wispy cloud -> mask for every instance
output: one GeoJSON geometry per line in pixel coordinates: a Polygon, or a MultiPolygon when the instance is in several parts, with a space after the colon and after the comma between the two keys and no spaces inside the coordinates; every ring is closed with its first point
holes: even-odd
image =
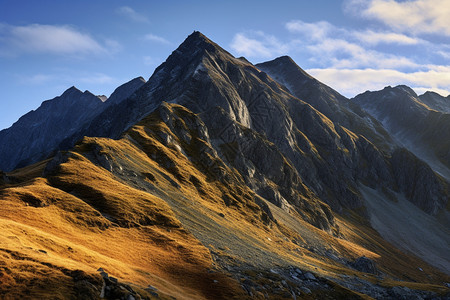
{"type": "Polygon", "coordinates": [[[420,43],[424,43],[424,41],[417,38],[408,36],[403,34],[391,32],[378,32],[371,30],[366,30],[364,31],[356,31],[352,32],[353,36],[358,40],[365,44],[371,45],[386,44],[410,45],[416,45],[420,43]]]}
{"type": "Polygon", "coordinates": [[[150,22],[148,18],[144,15],[137,12],[135,10],[128,6],[123,6],[118,8],[117,7],[116,12],[119,14],[135,22],[144,23],[148,23],[150,22]]]}
{"type": "Polygon", "coordinates": [[[346,11],[356,16],[361,16],[366,18],[380,21],[390,28],[404,32],[409,32],[415,34],[432,34],[450,36],[449,15],[450,17],[450,6],[448,0],[419,0],[405,1],[383,0],[347,0],[345,5],[346,11]]]}
{"type": "Polygon", "coordinates": [[[450,67],[429,66],[428,70],[407,73],[391,69],[374,69],[370,68],[364,69],[339,69],[335,68],[319,69],[307,69],[309,73],[325,83],[331,86],[348,97],[352,97],[366,90],[378,90],[388,85],[393,85],[405,84],[415,89],[418,94],[422,93],[428,90],[432,90],[446,96],[450,94],[450,67]]]}
{"type": "MultiPolygon", "coordinates": [[[[402,32],[394,28],[371,27],[369,22],[367,27],[356,30],[337,26],[325,21],[308,23],[301,20],[291,20],[285,24],[285,29],[290,33],[289,40],[268,39],[270,35],[263,32],[243,32],[236,34],[233,40],[232,47],[237,53],[263,60],[279,55],[286,54],[296,57],[303,57],[307,61],[300,62],[311,74],[347,96],[353,96],[365,90],[371,90],[380,89],[388,85],[408,84],[419,93],[430,90],[446,95],[450,92],[450,68],[434,65],[443,59],[450,60],[450,45],[434,42],[418,37],[411,31],[402,32]]],[[[364,11],[368,4],[382,1],[352,0],[353,10],[364,11]]]]}
{"type": "Polygon", "coordinates": [[[163,44],[169,45],[171,43],[168,40],[160,36],[152,34],[146,34],[143,39],[147,41],[150,41],[158,43],[163,44]]]}
{"type": "Polygon", "coordinates": [[[392,54],[379,52],[365,48],[355,43],[349,42],[343,39],[337,39],[327,38],[318,43],[306,46],[314,56],[315,61],[322,65],[334,68],[361,68],[370,67],[375,65],[379,68],[417,68],[418,64],[408,58],[392,54]]]}
{"type": "Polygon", "coordinates": [[[54,76],[46,74],[34,74],[34,75],[23,77],[23,82],[29,84],[34,84],[36,85],[45,84],[48,82],[52,81],[54,78],[54,76]]]}
{"type": "Polygon", "coordinates": [[[250,58],[251,57],[269,58],[287,53],[289,46],[281,42],[276,38],[274,36],[268,35],[263,32],[259,31],[254,31],[256,32],[238,33],[234,36],[230,47],[239,54],[250,58]]]}
{"type": "Polygon", "coordinates": [[[322,21],[311,23],[304,22],[301,20],[293,20],[285,24],[286,29],[292,33],[300,34],[308,37],[308,39],[316,40],[320,40],[328,36],[332,32],[336,31],[337,28],[328,22],[322,21]]]}
{"type": "Polygon", "coordinates": [[[299,20],[293,20],[285,24],[286,29],[293,34],[299,34],[308,40],[315,41],[322,41],[329,38],[337,39],[339,38],[349,40],[363,44],[373,46],[380,44],[414,45],[425,42],[423,40],[403,34],[394,32],[384,31],[376,31],[367,29],[365,30],[350,30],[337,27],[326,21],[322,21],[310,23],[299,20]]]}
{"type": "Polygon", "coordinates": [[[59,26],[51,25],[33,24],[25,26],[14,26],[3,24],[0,28],[0,55],[7,56],[16,56],[25,53],[37,54],[42,53],[64,55],[75,55],[104,54],[109,53],[107,47],[101,44],[88,34],[80,32],[73,28],[66,25],[59,26]]]}

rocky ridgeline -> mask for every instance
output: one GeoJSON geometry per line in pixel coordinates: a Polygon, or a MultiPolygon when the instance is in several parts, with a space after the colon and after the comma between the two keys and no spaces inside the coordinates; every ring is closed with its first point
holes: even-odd
{"type": "Polygon", "coordinates": [[[445,98],[435,93],[429,93],[419,96],[411,89],[405,86],[389,87],[379,91],[370,92],[368,91],[353,98],[352,101],[368,112],[374,117],[382,123],[389,133],[395,137],[401,144],[405,145],[424,160],[434,162],[435,158],[447,168],[446,172],[442,172],[449,181],[450,167],[450,140],[447,135],[450,131],[450,104],[449,97],[445,98]]]}
{"type": "MultiPolygon", "coordinates": [[[[69,124],[78,124],[79,128],[68,130],[62,141],[58,133],[51,132],[56,137],[45,142],[47,151],[71,148],[83,135],[118,138],[128,129],[150,113],[159,110],[162,118],[181,140],[186,139],[186,133],[178,130],[179,124],[184,124],[184,130],[194,130],[193,125],[182,117],[170,116],[164,103],[176,103],[197,114],[201,122],[202,131],[207,132],[211,149],[227,166],[238,170],[245,182],[255,193],[287,211],[291,209],[297,210],[307,221],[321,229],[338,234],[332,211],[340,213],[347,209],[357,209],[364,215],[363,199],[358,189],[359,183],[389,191],[399,191],[407,194],[408,199],[429,213],[435,213],[444,207],[448,198],[446,182],[438,179],[434,173],[405,150],[395,151],[398,147],[376,119],[365,112],[358,105],[317,81],[302,70],[288,57],[283,57],[270,62],[254,66],[244,59],[238,59],[198,32],[193,32],[155,71],[147,83],[140,77],[117,89],[106,103],[111,103],[87,118],[84,114],[69,124]],[[406,180],[422,170],[426,170],[423,176],[413,182],[406,180]],[[407,167],[414,161],[415,168],[407,167]]],[[[32,127],[34,123],[24,122],[29,116],[24,116],[17,125],[0,134],[0,138],[6,134],[10,135],[10,140],[4,138],[3,151],[12,151],[13,132],[17,126],[32,127]]],[[[24,141],[31,141],[32,146],[26,151],[36,152],[43,147],[43,138],[20,138],[24,141]]],[[[85,95],[73,89],[59,98],[48,102],[52,107],[65,100],[75,102],[68,94],[85,95]]],[[[58,122],[49,119],[46,126],[56,130],[58,122]]],[[[17,159],[3,160],[9,169],[17,159]]],[[[14,151],[17,155],[31,157],[21,151],[14,151]]],[[[37,126],[37,130],[48,133],[43,127],[37,126]]],[[[71,111],[67,118],[73,117],[77,114],[71,111]]],[[[204,172],[210,172],[206,161],[204,172]]],[[[62,110],[71,109],[63,105],[62,110]]],[[[39,109],[29,117],[38,114],[39,109]]]]}
{"type": "Polygon", "coordinates": [[[104,102],[104,96],[96,96],[88,91],[83,92],[74,87],[69,88],[62,95],[50,100],[44,101],[39,108],[28,113],[23,116],[9,128],[0,131],[0,168],[7,171],[34,163],[44,159],[53,154],[60,149],[73,147],[74,141],[82,138],[85,134],[79,134],[81,128],[86,126],[107,107],[116,105],[128,97],[137,89],[145,83],[144,79],[140,77],[132,80],[117,88],[108,100],[104,102]],[[70,137],[70,141],[62,142],[70,137]]]}

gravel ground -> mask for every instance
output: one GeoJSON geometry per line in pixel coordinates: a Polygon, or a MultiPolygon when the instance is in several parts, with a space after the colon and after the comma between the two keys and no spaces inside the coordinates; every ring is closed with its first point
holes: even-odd
{"type": "MultiPolygon", "coordinates": [[[[387,240],[400,248],[410,252],[414,254],[448,274],[450,274],[450,230],[443,225],[435,218],[427,214],[408,201],[402,195],[397,195],[398,202],[390,201],[380,192],[361,185],[360,189],[365,199],[365,204],[369,212],[371,225],[387,240]]],[[[444,212],[444,214],[449,214],[449,212],[444,212]]]]}

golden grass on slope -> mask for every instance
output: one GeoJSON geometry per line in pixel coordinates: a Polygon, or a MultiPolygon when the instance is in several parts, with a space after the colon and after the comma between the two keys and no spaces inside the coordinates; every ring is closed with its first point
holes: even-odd
{"type": "Polygon", "coordinates": [[[19,181],[22,182],[41,176],[47,164],[51,159],[48,159],[41,161],[31,165],[23,168],[17,169],[7,174],[10,176],[19,181]]]}
{"type": "MultiPolygon", "coordinates": [[[[76,153],[72,153],[70,158],[49,180],[38,178],[17,186],[1,190],[2,208],[0,212],[0,224],[7,223],[13,232],[2,230],[0,234],[6,234],[0,240],[8,241],[7,236],[18,238],[18,243],[6,243],[2,249],[8,253],[12,251],[20,253],[20,257],[31,257],[23,267],[16,260],[17,256],[9,258],[10,272],[10,284],[6,290],[2,290],[0,295],[7,295],[13,287],[17,290],[17,295],[30,292],[27,280],[21,279],[30,264],[44,265],[45,272],[49,273],[47,285],[38,285],[32,294],[44,298],[44,294],[51,296],[60,276],[65,289],[61,294],[70,295],[69,291],[75,287],[69,282],[70,278],[61,273],[58,269],[84,270],[93,274],[98,267],[103,267],[108,273],[123,280],[143,285],[151,284],[168,293],[182,299],[207,298],[231,298],[236,295],[242,295],[242,291],[237,284],[228,277],[219,273],[211,274],[206,271],[211,265],[211,258],[207,249],[196,240],[193,235],[183,229],[167,204],[157,197],[130,187],[119,181],[104,169],[96,166],[84,157],[76,153]],[[57,267],[48,270],[48,263],[57,267]],[[104,218],[105,212],[112,221],[104,218]],[[219,282],[214,286],[214,279],[219,282]],[[47,252],[45,256],[40,250],[47,252]]],[[[34,276],[37,281],[44,280],[38,271],[34,276]]]]}
{"type": "MultiPolygon", "coordinates": [[[[372,230],[354,220],[337,219],[345,240],[336,238],[302,220],[296,213],[289,214],[274,206],[273,213],[278,212],[279,225],[266,220],[260,208],[254,203],[254,195],[237,172],[223,165],[217,158],[210,155],[228,178],[222,181],[210,174],[206,174],[183,153],[198,155],[197,145],[207,146],[205,141],[196,140],[194,132],[189,132],[197,144],[188,145],[177,137],[157,116],[151,115],[133,128],[120,140],[101,138],[84,138],[68,156],[68,160],[52,172],[48,178],[41,178],[36,174],[42,174],[43,164],[20,170],[22,182],[0,189],[0,241],[1,273],[0,298],[13,292],[15,296],[33,295],[39,298],[71,298],[78,289],[71,273],[81,269],[94,284],[99,278],[95,271],[100,267],[121,280],[144,286],[151,284],[163,292],[181,299],[244,299],[245,295],[238,282],[220,272],[212,273],[207,272],[213,265],[210,252],[193,234],[197,234],[208,247],[216,251],[217,245],[227,245],[217,252],[237,263],[259,263],[265,267],[295,265],[322,275],[336,278],[341,274],[357,275],[363,278],[363,274],[304,248],[310,246],[324,250],[331,250],[350,260],[363,255],[373,258],[382,270],[395,277],[428,283],[446,278],[424,263],[419,265],[432,279],[421,278],[413,269],[418,260],[410,258],[388,244],[372,230]],[[174,143],[166,146],[156,135],[162,132],[171,137],[184,151],[174,143]]],[[[192,113],[182,109],[176,112],[191,117],[192,113]]],[[[369,280],[378,281],[373,275],[369,280]]],[[[431,289],[431,285],[420,286],[431,289]]],[[[390,285],[389,281],[380,284],[390,285]]]]}
{"type": "Polygon", "coordinates": [[[104,169],[93,164],[89,160],[78,154],[74,153],[67,163],[61,165],[58,176],[50,177],[49,181],[60,189],[75,195],[91,206],[95,209],[102,212],[104,216],[121,226],[129,227],[141,225],[162,225],[170,227],[179,227],[180,225],[171,211],[170,207],[163,201],[157,197],[132,188],[115,180],[111,174],[104,169]]]}
{"type": "Polygon", "coordinates": [[[0,219],[0,252],[4,257],[4,263],[0,268],[3,275],[0,295],[10,295],[14,290],[17,295],[24,295],[28,293],[33,297],[45,298],[60,294],[62,300],[73,293],[73,282],[69,275],[72,270],[81,270],[94,275],[97,268],[102,267],[111,275],[128,282],[132,282],[144,286],[151,284],[181,299],[203,298],[210,294],[222,298],[221,294],[227,291],[213,291],[210,285],[214,280],[220,280],[221,286],[232,294],[236,293],[230,280],[222,275],[206,273],[211,262],[209,253],[192,235],[181,229],[171,229],[148,226],[140,228],[111,228],[101,232],[87,231],[75,224],[71,224],[62,216],[59,208],[52,206],[41,208],[28,207],[9,202],[4,204],[0,219]],[[9,212],[5,216],[3,212],[9,212]],[[63,284],[59,292],[59,286],[63,284]]]}

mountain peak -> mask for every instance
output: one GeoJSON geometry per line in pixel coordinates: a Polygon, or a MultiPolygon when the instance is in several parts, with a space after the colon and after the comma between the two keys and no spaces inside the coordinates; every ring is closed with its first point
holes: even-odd
{"type": "MultiPolygon", "coordinates": [[[[282,56],[270,61],[262,63],[256,65],[256,67],[264,71],[268,69],[281,71],[281,69],[283,73],[287,73],[296,74],[296,76],[302,75],[300,76],[304,79],[314,80],[315,79],[311,76],[305,71],[295,63],[295,62],[291,57],[287,56],[282,56]]],[[[299,80],[302,78],[296,78],[299,80]]]]}
{"type": "Polygon", "coordinates": [[[399,89],[415,97],[417,97],[417,95],[414,90],[409,87],[405,85],[399,85],[395,87],[395,89],[399,89]]]}
{"type": "Polygon", "coordinates": [[[194,56],[199,53],[206,51],[210,53],[218,53],[216,52],[226,53],[231,56],[228,52],[215,43],[199,31],[195,31],[187,37],[184,41],[172,54],[178,54],[186,59],[186,57],[190,57],[194,56]]]}
{"type": "Polygon", "coordinates": [[[65,91],[63,93],[61,96],[61,97],[63,96],[67,96],[77,94],[83,94],[83,92],[74,86],[72,86],[65,91]]]}

